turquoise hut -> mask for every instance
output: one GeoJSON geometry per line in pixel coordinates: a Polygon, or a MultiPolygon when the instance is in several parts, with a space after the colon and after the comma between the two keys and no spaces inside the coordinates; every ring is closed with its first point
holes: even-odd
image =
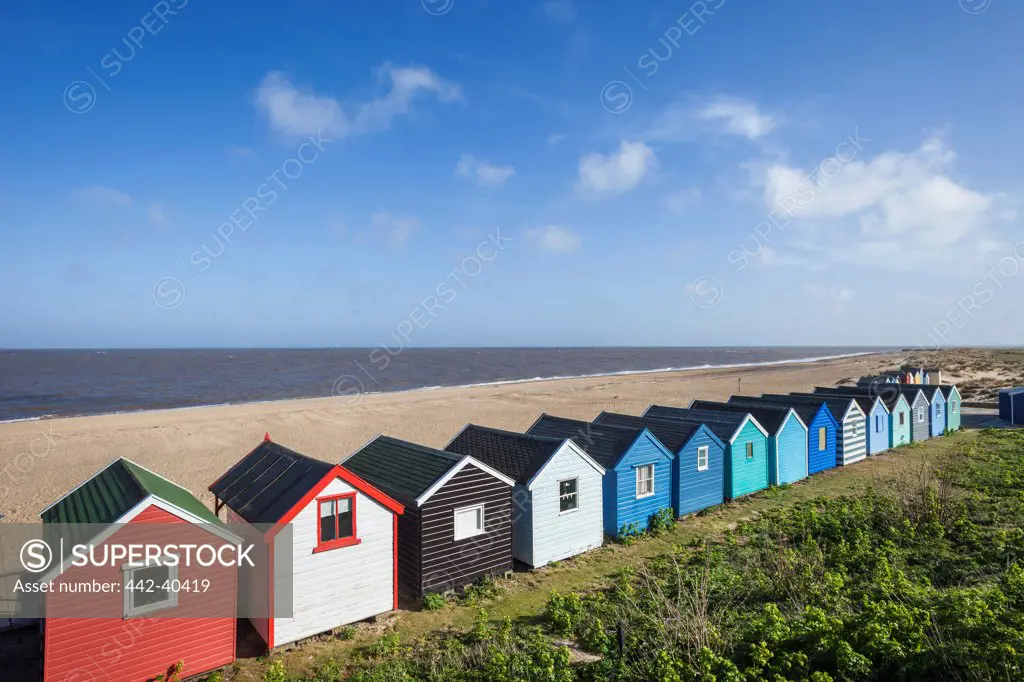
{"type": "Polygon", "coordinates": [[[735,499],[767,488],[769,484],[768,449],[769,433],[748,413],[712,412],[675,407],[650,405],[644,413],[645,417],[676,419],[683,422],[705,424],[715,432],[728,447],[725,475],[725,498],[735,499]]]}
{"type": "Polygon", "coordinates": [[[751,414],[769,433],[769,483],[774,486],[790,484],[808,477],[808,428],[794,409],[788,406],[770,407],[745,407],[734,404],[702,400],[693,400],[690,405],[690,409],[747,413],[751,414]]]}

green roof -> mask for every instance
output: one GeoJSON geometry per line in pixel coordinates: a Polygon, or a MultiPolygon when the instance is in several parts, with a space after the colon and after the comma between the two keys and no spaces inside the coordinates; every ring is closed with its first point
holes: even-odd
{"type": "Polygon", "coordinates": [[[463,456],[450,453],[386,436],[379,436],[342,462],[341,466],[350,471],[391,497],[406,504],[414,503],[424,492],[462,460],[463,456]]]}
{"type": "Polygon", "coordinates": [[[44,523],[115,523],[150,494],[209,523],[221,523],[211,510],[187,490],[152,472],[124,458],[120,458],[105,468],[43,512],[41,516],[44,523]]]}

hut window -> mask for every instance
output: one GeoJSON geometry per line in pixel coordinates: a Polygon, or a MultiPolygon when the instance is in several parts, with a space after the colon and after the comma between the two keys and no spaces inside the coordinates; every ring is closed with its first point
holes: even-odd
{"type": "Polygon", "coordinates": [[[925,421],[925,411],[924,407],[921,407],[917,408],[918,417],[918,421],[921,422],[925,421]]]}
{"type": "Polygon", "coordinates": [[[636,472],[636,497],[639,498],[650,496],[654,494],[654,465],[650,464],[637,467],[636,472]]]}
{"type": "Polygon", "coordinates": [[[824,451],[827,446],[827,431],[825,427],[820,427],[818,433],[818,451],[824,451]]]}
{"type": "Polygon", "coordinates": [[[905,413],[901,411],[899,414],[899,425],[902,426],[905,424],[905,413]]]}
{"type": "Polygon", "coordinates": [[[881,416],[879,415],[875,415],[875,428],[876,432],[881,430],[881,416]]]}
{"type": "Polygon", "coordinates": [[[709,446],[700,446],[697,451],[697,471],[706,471],[709,467],[709,446]]]}
{"type": "Polygon", "coordinates": [[[753,443],[748,442],[746,445],[746,459],[751,461],[754,457],[753,450],[753,443]]]}
{"type": "Polygon", "coordinates": [[[177,606],[177,593],[170,589],[170,583],[177,580],[177,566],[171,566],[151,561],[148,565],[124,568],[124,588],[123,592],[124,618],[134,617],[177,606]]]}
{"type": "Polygon", "coordinates": [[[572,479],[559,481],[560,513],[565,513],[575,511],[578,507],[578,479],[572,479]]]}
{"type": "Polygon", "coordinates": [[[356,507],[355,492],[347,494],[318,499],[318,545],[314,551],[321,551],[360,543],[356,536],[356,507]]]}
{"type": "Polygon", "coordinates": [[[952,401],[952,412],[957,412],[958,406],[957,402],[955,401],[956,400],[952,401]]]}
{"type": "Polygon", "coordinates": [[[485,517],[483,504],[480,504],[471,506],[459,508],[454,510],[454,539],[456,541],[480,535],[484,533],[484,523],[485,517]]]}

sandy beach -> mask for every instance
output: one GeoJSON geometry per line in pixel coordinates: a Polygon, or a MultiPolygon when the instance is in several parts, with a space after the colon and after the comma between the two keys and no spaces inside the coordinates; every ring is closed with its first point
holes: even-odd
{"type": "Polygon", "coordinates": [[[686,406],[693,398],[722,399],[740,391],[746,394],[799,391],[895,366],[903,358],[899,353],[754,367],[635,374],[377,394],[340,398],[323,398],[19,422],[0,424],[0,512],[11,522],[35,522],[40,511],[118,456],[125,456],[183,485],[213,507],[207,486],[260,441],[266,431],[277,442],[314,457],[337,463],[379,432],[440,448],[467,422],[515,430],[527,429],[542,412],[589,420],[605,409],[639,415],[650,402],[686,406]]]}

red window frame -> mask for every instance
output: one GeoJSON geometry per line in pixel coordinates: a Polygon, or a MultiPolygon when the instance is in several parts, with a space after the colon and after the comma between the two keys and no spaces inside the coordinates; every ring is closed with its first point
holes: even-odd
{"type": "MultiPolygon", "coordinates": [[[[357,533],[357,509],[356,500],[357,494],[353,492],[317,498],[316,526],[317,530],[317,545],[313,552],[316,553],[359,544],[361,540],[357,533]],[[325,541],[321,538],[321,506],[325,503],[339,501],[346,498],[351,500],[352,526],[352,536],[325,541]]],[[[337,532],[337,513],[335,513],[335,523],[337,532]]]]}

